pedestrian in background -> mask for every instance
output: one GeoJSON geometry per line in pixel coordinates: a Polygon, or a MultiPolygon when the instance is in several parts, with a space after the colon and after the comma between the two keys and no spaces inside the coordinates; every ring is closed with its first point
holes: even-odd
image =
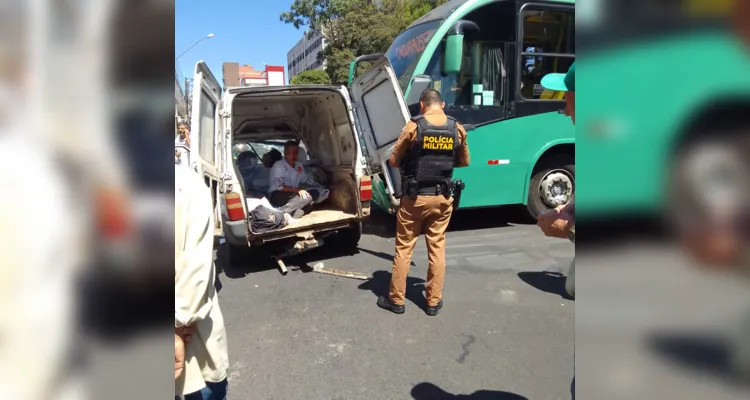
{"type": "MultiPolygon", "coordinates": [[[[566,238],[575,244],[575,204],[572,202],[568,204],[556,207],[553,211],[543,214],[538,217],[538,225],[546,236],[562,238],[566,238]]],[[[570,68],[566,74],[555,73],[544,76],[541,83],[545,89],[565,92],[564,100],[565,104],[564,114],[571,118],[572,122],[575,126],[575,62],[570,68]]],[[[566,291],[570,296],[575,297],[575,258],[571,264],[566,278],[565,287],[566,291]]],[[[575,377],[573,377],[570,390],[572,399],[575,400],[575,377]]]]}
{"type": "Polygon", "coordinates": [[[175,167],[175,351],[175,394],[189,400],[226,399],[227,387],[228,353],[224,323],[215,286],[215,267],[213,261],[213,210],[210,191],[198,174],[188,169],[175,167]],[[180,348],[184,345],[184,367],[179,371],[180,348]]]}
{"type": "MultiPolygon", "coordinates": [[[[175,145],[184,145],[189,149],[191,148],[190,127],[185,121],[178,123],[178,134],[175,140],[175,145]]],[[[182,151],[178,150],[175,150],[176,165],[182,163],[182,151]]]]}
{"type": "Polygon", "coordinates": [[[426,286],[426,315],[436,316],[443,305],[442,293],[445,273],[445,235],[453,209],[453,196],[457,185],[452,179],[454,167],[468,167],[470,160],[466,131],[457,121],[444,113],[444,103],[439,92],[434,89],[426,89],[420,97],[421,113],[406,124],[397,141],[389,161],[392,167],[399,167],[404,160],[402,171],[403,194],[397,216],[396,243],[389,297],[382,296],[376,301],[379,307],[400,314],[405,312],[404,302],[407,278],[414,247],[420,234],[425,233],[429,264],[426,286]]]}
{"type": "MultiPolygon", "coordinates": [[[[543,214],[538,217],[538,225],[546,235],[552,237],[567,238],[574,242],[575,234],[575,207],[573,201],[567,205],[559,206],[551,212],[543,214]]],[[[564,114],[569,117],[574,125],[576,120],[575,111],[575,62],[566,74],[556,73],[548,74],[543,77],[541,83],[544,88],[549,90],[565,92],[564,102],[565,102],[564,114]]],[[[575,261],[573,261],[568,272],[565,285],[567,291],[570,296],[575,296],[575,261]]]]}

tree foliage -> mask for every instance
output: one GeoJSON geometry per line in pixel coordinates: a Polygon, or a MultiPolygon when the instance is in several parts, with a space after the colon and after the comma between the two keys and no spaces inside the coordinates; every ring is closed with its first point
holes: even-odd
{"type": "Polygon", "coordinates": [[[293,77],[290,82],[292,84],[317,84],[326,85],[331,84],[331,79],[327,73],[323,70],[308,70],[301,73],[293,77]]]}
{"type": "Polygon", "coordinates": [[[306,26],[308,30],[319,32],[327,41],[327,46],[317,57],[326,63],[326,70],[333,84],[343,84],[347,82],[349,63],[356,57],[361,55],[385,52],[398,34],[420,17],[432,9],[446,2],[446,0],[382,0],[379,6],[374,5],[372,0],[294,0],[289,11],[281,14],[281,21],[293,25],[299,29],[306,26]]]}

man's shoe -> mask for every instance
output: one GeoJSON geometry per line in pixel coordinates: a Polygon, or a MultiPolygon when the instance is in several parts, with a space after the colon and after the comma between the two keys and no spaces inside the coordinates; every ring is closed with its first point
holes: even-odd
{"type": "Polygon", "coordinates": [[[377,301],[377,305],[381,308],[392,312],[398,314],[403,314],[405,311],[405,305],[397,305],[392,302],[388,297],[384,296],[380,296],[377,301]]]}
{"type": "Polygon", "coordinates": [[[436,306],[427,306],[425,310],[425,313],[429,316],[436,316],[441,308],[443,307],[443,301],[442,298],[436,306]]]}

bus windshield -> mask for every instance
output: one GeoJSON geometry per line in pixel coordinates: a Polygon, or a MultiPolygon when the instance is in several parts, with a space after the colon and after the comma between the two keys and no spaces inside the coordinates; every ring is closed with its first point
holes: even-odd
{"type": "Polygon", "coordinates": [[[386,55],[394,69],[395,74],[398,79],[402,93],[405,92],[410,81],[417,64],[427,45],[442,22],[443,21],[432,21],[414,27],[405,31],[396,38],[394,42],[387,51],[386,55]]]}

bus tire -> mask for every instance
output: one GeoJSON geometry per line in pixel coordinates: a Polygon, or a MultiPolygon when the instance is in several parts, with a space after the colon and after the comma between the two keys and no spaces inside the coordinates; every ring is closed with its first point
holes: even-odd
{"type": "Polygon", "coordinates": [[[574,201],[575,195],[575,161],[572,156],[564,155],[557,155],[546,159],[541,160],[535,167],[530,181],[527,205],[527,209],[531,217],[535,219],[542,213],[554,209],[551,192],[559,196],[563,196],[569,192],[567,203],[574,201]]]}
{"type": "Polygon", "coordinates": [[[726,201],[736,201],[743,202],[742,197],[750,188],[750,173],[747,172],[750,164],[747,160],[746,149],[750,148],[750,141],[743,137],[745,131],[744,127],[723,129],[710,129],[683,144],[677,151],[670,166],[665,215],[668,228],[674,232],[679,232],[683,229],[698,226],[706,226],[711,222],[707,217],[721,212],[727,205],[726,201]]]}

